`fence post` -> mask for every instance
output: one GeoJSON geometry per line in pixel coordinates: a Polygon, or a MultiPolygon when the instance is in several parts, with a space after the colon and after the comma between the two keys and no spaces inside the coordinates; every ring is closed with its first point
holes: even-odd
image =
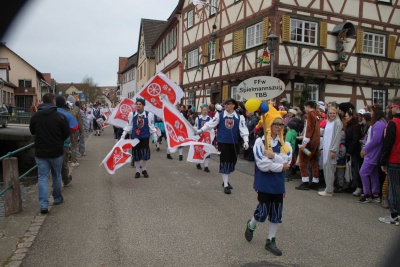
{"type": "Polygon", "coordinates": [[[3,172],[4,188],[11,184],[13,185],[13,188],[9,190],[4,194],[5,208],[5,216],[8,217],[9,215],[18,213],[22,211],[22,200],[20,187],[19,176],[18,165],[18,161],[16,157],[12,157],[10,158],[6,158],[2,160],[3,168],[3,172]]]}

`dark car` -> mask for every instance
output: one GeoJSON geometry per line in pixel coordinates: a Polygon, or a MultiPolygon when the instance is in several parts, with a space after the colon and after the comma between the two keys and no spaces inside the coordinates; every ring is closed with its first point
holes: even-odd
{"type": "Polygon", "coordinates": [[[8,110],[6,106],[7,105],[1,104],[0,105],[0,125],[4,128],[6,128],[8,125],[8,110]]]}

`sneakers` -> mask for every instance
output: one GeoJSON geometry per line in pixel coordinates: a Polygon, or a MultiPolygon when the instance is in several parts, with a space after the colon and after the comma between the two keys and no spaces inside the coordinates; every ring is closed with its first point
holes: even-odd
{"type": "Polygon", "coordinates": [[[399,216],[395,217],[397,218],[392,218],[391,216],[388,216],[384,217],[379,217],[379,221],[384,223],[396,225],[400,225],[399,218],[399,216]]]}
{"type": "Polygon", "coordinates": [[[207,167],[205,167],[204,170],[206,172],[210,172],[209,168],[207,167]]]}
{"type": "Polygon", "coordinates": [[[41,208],[40,213],[43,214],[43,215],[48,213],[48,208],[41,208]]]}
{"type": "Polygon", "coordinates": [[[198,170],[202,170],[202,168],[200,164],[196,164],[196,167],[198,170]]]}
{"type": "Polygon", "coordinates": [[[145,178],[149,178],[149,176],[146,170],[143,170],[142,173],[145,178]]]}
{"type": "Polygon", "coordinates": [[[224,187],[224,193],[227,194],[231,194],[231,191],[229,187],[224,187]]]}
{"type": "Polygon", "coordinates": [[[309,183],[304,182],[297,187],[295,187],[295,189],[300,190],[310,190],[310,186],[309,183]]]}
{"type": "Polygon", "coordinates": [[[357,202],[362,203],[370,203],[372,202],[372,198],[370,196],[366,195],[365,195],[357,202]]]}
{"type": "Polygon", "coordinates": [[[179,161],[182,161],[183,160],[183,156],[181,155],[179,155],[179,161]]]}
{"type": "Polygon", "coordinates": [[[72,167],[78,167],[79,165],[79,163],[77,162],[73,162],[69,165],[72,167]]]}
{"type": "Polygon", "coordinates": [[[173,159],[170,154],[167,154],[167,159],[171,159],[172,160],[173,159]]]}
{"type": "Polygon", "coordinates": [[[333,196],[333,193],[328,192],[324,191],[320,191],[319,193],[318,191],[318,195],[322,196],[331,197],[333,196]]]}
{"type": "Polygon", "coordinates": [[[352,194],[355,196],[361,196],[362,192],[361,188],[357,188],[352,194]]]}
{"type": "Polygon", "coordinates": [[[277,256],[281,256],[282,255],[282,251],[281,250],[277,248],[276,243],[276,242],[275,238],[270,239],[272,240],[268,239],[266,241],[265,249],[269,251],[275,255],[277,256]]]}
{"type": "Polygon", "coordinates": [[[378,196],[373,196],[371,197],[372,201],[372,202],[377,203],[381,203],[381,198],[378,196]]]}
{"type": "Polygon", "coordinates": [[[388,197],[383,196],[382,199],[382,200],[381,204],[382,208],[388,209],[389,207],[388,197]]]}
{"type": "Polygon", "coordinates": [[[141,173],[137,172],[136,171],[135,178],[140,178],[140,174],[141,173]]]}
{"type": "Polygon", "coordinates": [[[253,237],[253,233],[256,228],[256,225],[252,230],[250,227],[250,221],[252,220],[248,220],[245,233],[245,237],[248,242],[250,242],[251,241],[253,237]]]}

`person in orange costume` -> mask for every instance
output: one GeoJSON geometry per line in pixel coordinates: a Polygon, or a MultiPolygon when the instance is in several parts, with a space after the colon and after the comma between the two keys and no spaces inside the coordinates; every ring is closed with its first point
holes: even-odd
{"type": "Polygon", "coordinates": [[[319,177],[318,158],[319,154],[320,136],[320,111],[316,109],[316,105],[315,101],[308,100],[304,104],[304,109],[308,115],[306,123],[304,136],[302,144],[299,146],[300,150],[299,157],[299,166],[302,178],[302,183],[294,189],[301,190],[318,190],[319,177]],[[309,175],[307,166],[310,162],[313,177],[311,184],[309,181],[309,175]],[[306,148],[311,152],[309,154],[303,153],[306,148]]]}

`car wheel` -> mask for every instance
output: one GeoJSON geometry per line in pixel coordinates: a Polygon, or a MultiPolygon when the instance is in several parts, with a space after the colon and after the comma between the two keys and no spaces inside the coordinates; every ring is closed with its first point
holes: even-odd
{"type": "Polygon", "coordinates": [[[8,124],[8,119],[6,119],[2,126],[3,128],[7,128],[8,124]]]}

